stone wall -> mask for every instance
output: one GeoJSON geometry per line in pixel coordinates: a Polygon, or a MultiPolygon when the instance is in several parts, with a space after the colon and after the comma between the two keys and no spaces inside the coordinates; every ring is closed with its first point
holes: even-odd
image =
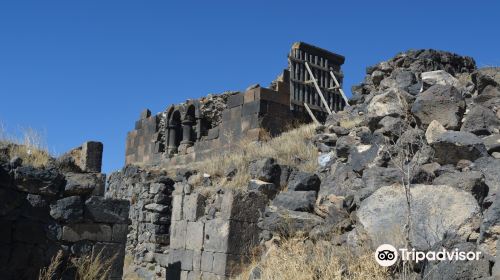
{"type": "MultiPolygon", "coordinates": [[[[37,279],[40,269],[49,265],[52,257],[62,250],[65,257],[72,258],[87,256],[96,257],[99,253],[105,258],[116,256],[111,272],[110,279],[121,279],[122,273],[125,240],[127,234],[129,205],[127,201],[104,198],[105,175],[100,173],[101,167],[102,144],[97,142],[87,142],[83,146],[73,150],[56,160],[51,159],[45,167],[37,168],[23,164],[21,159],[15,157],[9,161],[0,156],[0,279],[37,279]]],[[[74,279],[74,269],[68,268],[62,276],[66,279],[74,279]]],[[[0,154],[5,154],[6,147],[0,147],[0,154]]]]}
{"type": "Polygon", "coordinates": [[[171,232],[167,271],[167,279],[226,279],[239,273],[245,264],[248,264],[251,259],[252,249],[259,244],[259,230],[257,222],[268,201],[265,195],[255,192],[247,192],[232,190],[192,191],[188,184],[177,184],[173,199],[171,232]]]}
{"type": "Polygon", "coordinates": [[[174,181],[161,172],[157,173],[149,171],[145,171],[133,166],[128,166],[121,171],[111,174],[108,181],[107,197],[117,199],[124,199],[130,201],[130,209],[129,216],[131,223],[127,237],[126,254],[126,259],[129,260],[124,273],[124,278],[129,279],[137,278],[146,279],[165,278],[166,255],[168,251],[170,240],[170,223],[172,194],[174,181]],[[165,265],[160,267],[160,263],[165,265]]]}

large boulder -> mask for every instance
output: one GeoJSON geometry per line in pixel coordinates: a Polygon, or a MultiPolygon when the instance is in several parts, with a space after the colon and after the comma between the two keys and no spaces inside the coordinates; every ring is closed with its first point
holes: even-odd
{"type": "Polygon", "coordinates": [[[447,72],[443,70],[437,70],[435,71],[431,71],[422,73],[421,76],[422,81],[424,90],[432,86],[437,84],[442,85],[449,85],[457,87],[459,86],[459,83],[457,79],[447,72]]]}
{"type": "Polygon", "coordinates": [[[465,172],[445,173],[436,178],[433,182],[434,185],[448,185],[468,192],[472,194],[477,200],[480,205],[488,194],[488,188],[485,182],[484,177],[482,173],[478,171],[467,171],[465,172]]]}
{"type": "Polygon", "coordinates": [[[495,134],[483,138],[483,141],[487,149],[490,154],[494,152],[500,152],[500,134],[495,134]]]}
{"type": "Polygon", "coordinates": [[[446,132],[446,130],[438,121],[434,120],[429,124],[425,133],[425,137],[428,144],[433,144],[442,133],[446,132]]]}
{"type": "Polygon", "coordinates": [[[463,159],[473,161],[483,156],[487,155],[487,150],[482,140],[475,135],[469,132],[447,131],[440,134],[432,145],[435,151],[435,158],[438,163],[443,164],[456,164],[458,161],[463,159]]]}
{"type": "MultiPolygon", "coordinates": [[[[448,235],[456,234],[458,238],[466,240],[470,234],[470,226],[466,222],[480,214],[480,208],[476,200],[470,193],[445,185],[436,186],[432,185],[414,185],[411,189],[411,217],[410,240],[412,246],[417,249],[424,250],[428,249],[448,235]]],[[[407,222],[407,215],[408,211],[405,190],[401,185],[394,185],[380,188],[373,194],[362,202],[357,212],[357,217],[372,240],[376,244],[391,244],[397,247],[403,245],[404,241],[403,227],[407,222]]]]}
{"type": "Polygon", "coordinates": [[[465,103],[464,98],[460,92],[455,87],[447,85],[440,85],[438,84],[431,87],[418,95],[411,109],[411,111],[422,125],[425,126],[429,125],[433,120],[437,120],[439,122],[446,128],[451,130],[458,129],[460,126],[461,120],[465,111],[465,103]]]}
{"type": "Polygon", "coordinates": [[[408,108],[408,105],[404,97],[400,91],[391,89],[386,92],[382,94],[377,95],[372,98],[370,102],[367,106],[367,111],[369,116],[375,117],[380,119],[386,116],[403,116],[408,108]]]}
{"type": "Polygon", "coordinates": [[[500,121],[497,117],[493,111],[485,107],[477,105],[471,109],[469,113],[466,115],[465,120],[460,130],[473,133],[477,135],[489,135],[494,133],[498,133],[500,126],[500,121]]]}
{"type": "Polygon", "coordinates": [[[309,212],[313,210],[316,199],[316,191],[288,191],[286,192],[282,192],[277,195],[274,199],[272,203],[276,207],[288,209],[294,211],[302,211],[309,212]]]}
{"type": "Polygon", "coordinates": [[[482,249],[484,251],[491,255],[495,255],[498,247],[499,249],[498,239],[500,236],[500,197],[496,197],[491,206],[485,211],[483,220],[480,229],[479,245],[482,249]]]}

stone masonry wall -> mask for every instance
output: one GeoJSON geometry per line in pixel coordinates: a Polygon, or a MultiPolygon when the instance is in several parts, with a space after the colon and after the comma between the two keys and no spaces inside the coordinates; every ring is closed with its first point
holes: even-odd
{"type": "Polygon", "coordinates": [[[167,279],[226,279],[231,276],[237,275],[241,270],[241,266],[250,261],[252,250],[258,244],[259,230],[257,226],[257,222],[268,201],[265,195],[255,192],[246,192],[233,190],[191,191],[191,187],[186,184],[177,184],[173,197],[172,219],[169,254],[167,272],[167,279]]]}
{"type": "MultiPolygon", "coordinates": [[[[116,256],[109,279],[121,279],[122,273],[125,240],[127,234],[129,205],[127,201],[103,198],[105,175],[100,173],[101,167],[102,144],[97,142],[87,142],[83,146],[73,150],[57,160],[51,160],[46,167],[37,168],[23,164],[21,159],[17,158],[10,159],[0,156],[0,279],[37,279],[40,269],[49,265],[51,258],[61,249],[65,257],[76,258],[87,256],[95,257],[99,253],[105,258],[116,256]]],[[[64,271],[63,279],[74,279],[75,270],[70,268],[64,271]]],[[[5,155],[7,147],[0,147],[0,155],[5,155]]]]}

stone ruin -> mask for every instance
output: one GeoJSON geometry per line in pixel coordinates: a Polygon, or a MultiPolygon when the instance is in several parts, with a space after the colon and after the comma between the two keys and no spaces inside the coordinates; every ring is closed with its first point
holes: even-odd
{"type": "Polygon", "coordinates": [[[135,129],[128,133],[126,143],[126,164],[149,165],[177,165],[205,159],[210,155],[221,151],[241,139],[260,140],[267,134],[276,135],[282,132],[296,122],[308,121],[310,118],[304,107],[304,102],[319,120],[324,120],[328,112],[316,91],[315,86],[305,64],[309,65],[319,87],[323,93],[327,104],[335,111],[341,110],[346,104],[339,92],[329,71],[332,71],[341,84],[342,81],[341,66],[344,62],[344,57],[326,50],[302,42],[294,43],[288,56],[288,68],[267,88],[255,85],[242,92],[231,92],[199,99],[188,100],[184,103],[170,106],[163,112],[153,116],[149,110],[142,112],[140,118],[135,124],[135,129]]]}
{"type": "MultiPolygon", "coordinates": [[[[9,147],[0,146],[0,279],[37,279],[40,269],[48,266],[54,256],[61,250],[65,256],[77,257],[88,256],[95,257],[100,254],[106,259],[115,256],[110,274],[110,279],[121,279],[129,220],[129,201],[104,198],[106,177],[101,171],[103,145],[99,142],[86,142],[82,146],[72,150],[56,160],[52,159],[47,166],[40,168],[24,165],[20,158],[6,159],[9,147]]],[[[75,269],[67,269],[61,274],[62,279],[75,279],[75,269]]]]}

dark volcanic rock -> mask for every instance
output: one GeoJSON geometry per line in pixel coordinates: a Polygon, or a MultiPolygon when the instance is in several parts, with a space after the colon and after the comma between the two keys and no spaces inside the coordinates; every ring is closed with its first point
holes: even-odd
{"type": "Polygon", "coordinates": [[[64,182],[64,176],[55,169],[42,169],[36,168],[29,166],[23,166],[15,169],[14,172],[14,182],[17,188],[22,191],[32,193],[34,194],[51,195],[53,196],[59,193],[61,189],[64,182]]]}
{"type": "Polygon", "coordinates": [[[124,200],[108,200],[103,197],[91,196],[85,203],[85,216],[94,220],[95,221],[105,223],[125,223],[128,221],[129,209],[129,202],[124,200]]]}
{"type": "Polygon", "coordinates": [[[282,192],[277,195],[271,204],[277,207],[288,209],[294,211],[303,211],[308,212],[313,210],[316,199],[316,191],[289,191],[285,192],[282,192]]]}
{"type": "Polygon", "coordinates": [[[58,200],[54,203],[50,205],[50,215],[55,219],[59,221],[63,221],[69,223],[75,223],[81,221],[83,217],[83,202],[79,196],[72,196],[64,198],[58,200]]]}
{"type": "Polygon", "coordinates": [[[460,128],[461,120],[465,111],[465,101],[461,94],[455,87],[447,85],[435,85],[418,95],[411,109],[412,112],[422,125],[425,127],[430,124],[434,120],[436,120],[446,128],[451,130],[460,128]]]}
{"type": "Polygon", "coordinates": [[[466,115],[465,120],[460,130],[473,133],[477,135],[489,135],[496,132],[500,127],[500,121],[492,110],[482,106],[477,105],[472,108],[470,112],[466,115]]]}
{"type": "Polygon", "coordinates": [[[250,163],[249,168],[249,172],[252,178],[268,182],[279,183],[280,175],[280,166],[277,164],[275,159],[271,158],[265,158],[263,159],[255,160],[250,163]]]}
{"type": "Polygon", "coordinates": [[[486,147],[480,138],[473,134],[468,132],[446,131],[438,136],[436,140],[432,145],[435,151],[435,158],[438,163],[443,164],[455,164],[460,160],[464,159],[473,161],[483,156],[487,155],[486,147]]]}
{"type": "Polygon", "coordinates": [[[288,183],[288,190],[291,191],[319,191],[319,189],[321,182],[319,177],[315,174],[299,171],[294,171],[290,176],[288,183]]]}

